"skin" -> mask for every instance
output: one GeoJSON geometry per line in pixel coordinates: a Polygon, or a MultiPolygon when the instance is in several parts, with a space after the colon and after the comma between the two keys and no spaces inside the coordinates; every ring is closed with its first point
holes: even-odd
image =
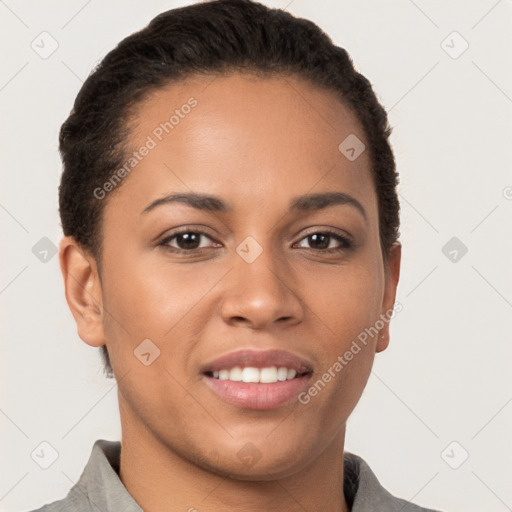
{"type": "MultiPolygon", "coordinates": [[[[95,259],[68,236],[60,243],[60,261],[68,302],[82,340],[94,348],[107,344],[118,386],[122,430],[121,481],[145,511],[221,510],[270,511],[315,510],[348,511],[343,491],[343,453],[346,421],[364,390],[376,352],[386,349],[389,341],[389,323],[305,406],[297,401],[269,411],[248,410],[222,402],[204,383],[199,369],[206,362],[238,349],[283,349],[310,360],[314,366],[313,383],[349,348],[359,334],[393,308],[400,267],[400,243],[393,244],[385,266],[379,240],[377,198],[372,180],[368,150],[351,163],[337,148],[350,133],[365,141],[363,130],[353,113],[332,94],[293,77],[259,77],[239,73],[215,78],[194,77],[152,93],[137,107],[129,145],[135,151],[161,122],[193,96],[199,103],[138,165],[120,186],[106,197],[101,276],[95,259]],[[216,195],[233,207],[231,212],[201,211],[180,202],[170,203],[140,214],[151,202],[173,192],[193,192],[216,195]],[[289,212],[289,201],[299,195],[334,191],[347,193],[363,206],[366,218],[352,205],[344,203],[313,211],[289,212]],[[207,233],[198,242],[203,252],[176,253],[158,244],[181,226],[207,233]],[[161,354],[147,367],[134,355],[134,349],[147,337],[159,347],[161,354]],[[254,262],[248,264],[235,250],[250,235],[264,250],[254,262]],[[352,237],[355,245],[349,250],[334,238],[328,238],[325,246],[307,236],[327,229],[352,237]],[[248,442],[260,457],[254,465],[245,464],[237,454],[248,442]],[[342,249],[327,253],[325,247],[342,249]]],[[[188,249],[182,238],[176,237],[167,246],[188,249]]]]}

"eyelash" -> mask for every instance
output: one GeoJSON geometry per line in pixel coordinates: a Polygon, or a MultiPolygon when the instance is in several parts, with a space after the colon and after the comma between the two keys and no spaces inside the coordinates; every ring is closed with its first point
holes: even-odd
{"type": "MultiPolygon", "coordinates": [[[[299,242],[313,235],[319,234],[326,235],[336,240],[340,243],[340,247],[336,248],[324,249],[305,248],[311,251],[330,254],[339,252],[352,250],[354,246],[353,242],[347,237],[343,236],[338,233],[328,229],[323,229],[325,230],[316,231],[309,233],[299,240],[299,242]]],[[[199,253],[208,248],[184,249],[169,246],[169,242],[182,234],[196,234],[204,236],[215,242],[208,234],[201,230],[183,229],[167,237],[157,244],[158,246],[162,246],[173,253],[186,254],[190,255],[199,253]]]]}

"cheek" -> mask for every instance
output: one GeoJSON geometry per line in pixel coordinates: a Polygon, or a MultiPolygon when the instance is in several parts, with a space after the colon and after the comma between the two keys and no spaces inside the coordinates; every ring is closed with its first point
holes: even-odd
{"type": "Polygon", "coordinates": [[[326,269],[322,272],[318,270],[304,285],[304,295],[323,333],[332,341],[327,344],[331,350],[342,350],[344,345],[350,340],[354,339],[362,331],[375,323],[379,316],[382,304],[384,279],[380,265],[370,262],[363,261],[341,267],[335,272],[330,269],[326,269]]]}
{"type": "Polygon", "coordinates": [[[188,373],[196,345],[204,336],[203,331],[214,314],[215,304],[208,300],[215,286],[226,273],[226,269],[216,265],[171,265],[164,261],[157,264],[141,261],[138,265],[134,265],[135,258],[117,258],[115,265],[110,265],[104,285],[104,326],[111,362],[118,375],[122,375],[128,370],[138,372],[146,371],[138,376],[145,385],[156,390],[158,381],[164,387],[177,386],[176,382],[164,380],[169,377],[166,368],[183,383],[191,377],[188,373]],[[136,355],[146,345],[158,355],[151,367],[163,374],[163,378],[154,375],[149,382],[146,378],[147,372],[136,355]],[[156,347],[151,344],[141,345],[143,341],[149,339],[156,347]]]}
{"type": "Polygon", "coordinates": [[[375,326],[380,317],[383,289],[383,276],[380,265],[369,261],[340,268],[338,275],[333,277],[332,272],[323,276],[317,273],[314,283],[310,285],[310,306],[314,313],[317,337],[315,341],[315,349],[321,363],[311,390],[312,396],[323,395],[318,401],[317,405],[334,402],[338,403],[341,396],[346,407],[337,406],[332,411],[337,410],[342,417],[354,407],[367,381],[372,366],[378,337],[375,326]]]}
{"type": "Polygon", "coordinates": [[[118,258],[108,271],[108,279],[105,283],[105,307],[133,337],[147,337],[162,340],[174,329],[180,330],[179,323],[196,307],[208,292],[222,277],[225,271],[217,266],[202,266],[169,264],[163,259],[158,263],[147,261],[139,255],[130,258],[118,258]]]}

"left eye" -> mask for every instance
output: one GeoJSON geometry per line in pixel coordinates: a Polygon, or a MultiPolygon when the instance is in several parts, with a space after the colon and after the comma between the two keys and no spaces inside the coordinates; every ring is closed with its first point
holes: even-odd
{"type": "Polygon", "coordinates": [[[327,233],[317,232],[308,235],[302,239],[300,243],[305,240],[317,247],[312,247],[312,249],[324,251],[327,250],[342,250],[351,248],[352,245],[349,239],[337,234],[326,232],[327,233]],[[333,247],[331,243],[333,241],[335,242],[333,247]]]}

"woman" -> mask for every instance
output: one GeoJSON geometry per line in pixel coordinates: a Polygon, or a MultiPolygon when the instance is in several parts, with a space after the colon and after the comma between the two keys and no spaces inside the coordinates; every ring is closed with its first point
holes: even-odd
{"type": "Polygon", "coordinates": [[[386,114],[365,77],[355,71],[346,51],[338,47],[313,23],[248,0],[215,0],[165,12],[111,51],[85,82],[60,133],[60,146],[64,167],[60,190],[60,211],[64,233],[59,253],[67,300],[83,342],[102,349],[107,374],[117,379],[122,432],[121,443],[97,440],[83,475],[66,498],[38,510],[160,511],[279,510],[367,511],[428,510],[389,495],[361,457],[344,452],[345,426],[366,385],[375,354],[387,348],[400,267],[399,208],[396,191],[397,179],[386,114]]]}

